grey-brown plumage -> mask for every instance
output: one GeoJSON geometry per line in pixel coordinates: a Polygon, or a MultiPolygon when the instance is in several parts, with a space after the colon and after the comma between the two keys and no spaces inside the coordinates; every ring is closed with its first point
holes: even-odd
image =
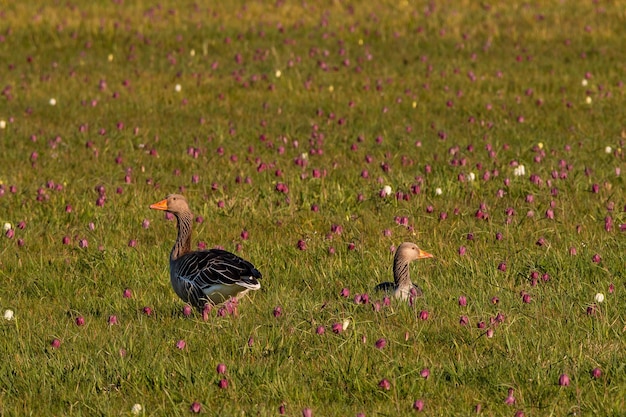
{"type": "Polygon", "coordinates": [[[420,249],[416,244],[409,242],[403,242],[397,249],[394,258],[393,270],[394,278],[394,282],[385,282],[377,285],[375,289],[387,292],[391,294],[396,298],[406,300],[412,295],[417,296],[422,296],[422,290],[411,282],[410,275],[409,265],[413,260],[429,258],[433,258],[433,255],[420,249]]]}
{"type": "Polygon", "coordinates": [[[186,200],[182,195],[171,194],[161,201],[150,206],[151,209],[162,210],[172,213],[177,221],[178,235],[170,256],[170,276],[173,289],[182,300],[191,304],[201,310],[207,303],[214,304],[219,304],[231,298],[239,298],[250,290],[258,290],[260,286],[261,273],[249,262],[227,251],[216,249],[197,251],[191,251],[191,239],[193,215],[186,200]]]}

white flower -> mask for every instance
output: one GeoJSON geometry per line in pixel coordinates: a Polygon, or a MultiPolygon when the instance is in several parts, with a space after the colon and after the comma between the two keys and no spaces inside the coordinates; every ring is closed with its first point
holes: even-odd
{"type": "Polygon", "coordinates": [[[611,146],[606,146],[605,149],[605,153],[610,154],[612,153],[612,149],[611,146]]]}
{"type": "Polygon", "coordinates": [[[193,57],[194,57],[196,53],[194,49],[193,49],[191,50],[190,51],[190,56],[193,57]]]}
{"type": "Polygon", "coordinates": [[[57,103],[56,99],[55,98],[51,98],[49,101],[49,103],[51,106],[55,106],[57,103]]]}
{"type": "Polygon", "coordinates": [[[8,309],[4,311],[4,319],[7,320],[12,320],[14,317],[14,311],[9,309],[8,309]]]}
{"type": "Polygon", "coordinates": [[[137,415],[141,413],[143,409],[143,407],[139,404],[137,403],[132,406],[131,411],[132,414],[137,415]]]}
{"type": "Polygon", "coordinates": [[[383,193],[386,197],[387,196],[391,195],[393,191],[392,190],[391,186],[387,185],[385,185],[382,190],[382,195],[383,193]]]}
{"type": "Polygon", "coordinates": [[[343,324],[342,322],[342,327],[344,331],[349,327],[350,321],[348,319],[344,319],[343,324]]]}
{"type": "Polygon", "coordinates": [[[328,87],[328,91],[332,93],[334,91],[334,87],[335,86],[331,85],[328,87]]]}
{"type": "Polygon", "coordinates": [[[475,179],[475,174],[472,172],[471,171],[468,175],[468,180],[470,181],[474,181],[475,179]]]}
{"type": "Polygon", "coordinates": [[[602,303],[604,300],[604,294],[602,293],[597,293],[594,298],[597,303],[602,303]]]}
{"type": "Polygon", "coordinates": [[[525,166],[523,165],[518,165],[514,170],[514,175],[517,176],[525,176],[525,166]]]}
{"type": "Polygon", "coordinates": [[[435,194],[438,195],[442,195],[442,189],[438,187],[435,190],[435,194]]]}
{"type": "Polygon", "coordinates": [[[275,75],[276,78],[280,78],[282,74],[280,70],[276,70],[275,75]]]}
{"type": "Polygon", "coordinates": [[[592,98],[589,96],[587,96],[585,100],[585,101],[587,104],[591,104],[592,102],[592,98]]]}
{"type": "Polygon", "coordinates": [[[107,60],[110,62],[112,62],[114,58],[113,54],[109,54],[107,57],[107,60]]]}
{"type": "Polygon", "coordinates": [[[6,121],[4,120],[0,120],[0,129],[5,129],[6,127],[6,121]]]}
{"type": "Polygon", "coordinates": [[[587,79],[583,79],[581,83],[582,86],[585,87],[588,85],[588,81],[587,79]]]}
{"type": "Polygon", "coordinates": [[[6,232],[11,229],[13,228],[11,223],[7,222],[5,222],[3,226],[4,233],[5,232],[6,232]]]}
{"type": "Polygon", "coordinates": [[[176,84],[175,86],[175,90],[176,92],[180,92],[182,89],[181,85],[180,84],[176,84]]]}

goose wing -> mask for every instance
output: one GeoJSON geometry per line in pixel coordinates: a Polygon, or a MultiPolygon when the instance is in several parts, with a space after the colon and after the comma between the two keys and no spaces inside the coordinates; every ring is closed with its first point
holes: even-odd
{"type": "Polygon", "coordinates": [[[176,261],[177,274],[180,279],[190,284],[205,293],[211,287],[217,285],[238,285],[246,288],[257,289],[261,286],[257,280],[262,278],[261,273],[249,262],[229,252],[219,249],[210,249],[212,250],[194,252],[184,255],[176,261]]]}

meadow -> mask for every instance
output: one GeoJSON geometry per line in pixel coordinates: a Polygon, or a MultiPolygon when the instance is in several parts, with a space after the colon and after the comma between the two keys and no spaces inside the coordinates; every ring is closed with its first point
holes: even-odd
{"type": "Polygon", "coordinates": [[[625,120],[626,86],[626,2],[329,1],[294,2],[92,1],[5,1],[0,7],[0,200],[0,355],[0,416],[255,415],[326,416],[469,415],[505,416],[622,415],[626,412],[626,264],[625,120]],[[205,320],[197,311],[189,315],[169,284],[168,256],[176,236],[175,222],[148,207],[173,192],[185,194],[195,215],[194,248],[222,247],[252,262],[262,273],[261,289],[242,298],[235,310],[217,306],[205,320]],[[425,294],[412,302],[386,301],[373,287],[392,278],[393,250],[404,241],[414,242],[436,257],[411,264],[411,276],[425,294]]]}

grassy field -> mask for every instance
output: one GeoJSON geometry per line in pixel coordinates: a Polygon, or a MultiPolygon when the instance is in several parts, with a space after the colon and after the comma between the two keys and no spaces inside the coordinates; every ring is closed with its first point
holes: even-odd
{"type": "Polygon", "coordinates": [[[513,416],[618,415],[626,412],[625,180],[626,2],[353,2],[198,2],[165,0],[157,3],[122,1],[4,2],[0,7],[0,223],[5,226],[0,242],[0,415],[217,415],[391,416],[412,414],[513,416]],[[208,248],[220,246],[252,261],[263,274],[262,289],[241,300],[234,315],[215,308],[206,322],[196,311],[187,317],[169,282],[168,255],[176,235],[175,224],[147,207],[172,192],[183,192],[196,216],[194,243],[208,248]],[[412,264],[412,276],[425,293],[411,305],[394,300],[386,307],[373,287],[392,278],[393,248],[411,240],[436,257],[412,264]]]}

